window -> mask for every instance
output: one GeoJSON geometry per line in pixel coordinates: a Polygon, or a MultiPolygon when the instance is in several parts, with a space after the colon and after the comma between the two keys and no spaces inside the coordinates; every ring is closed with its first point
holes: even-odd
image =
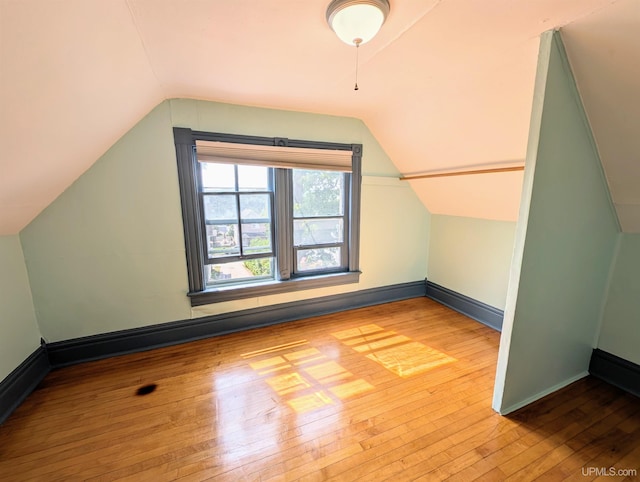
{"type": "Polygon", "coordinates": [[[294,274],[302,274],[317,271],[346,270],[348,265],[348,248],[345,243],[345,230],[348,224],[345,214],[347,209],[345,196],[347,176],[343,173],[330,171],[293,169],[292,173],[293,209],[292,214],[293,224],[294,274]]]}
{"type": "Polygon", "coordinates": [[[205,254],[205,286],[215,286],[261,279],[272,279],[274,271],[274,245],[273,240],[274,226],[272,212],[274,190],[272,169],[266,167],[234,164],[200,163],[201,203],[203,210],[203,227],[205,254]]]}
{"type": "Polygon", "coordinates": [[[357,282],[359,278],[358,265],[361,145],[342,144],[198,132],[183,128],[174,128],[178,166],[191,303],[198,305],[277,293],[357,282]]]}

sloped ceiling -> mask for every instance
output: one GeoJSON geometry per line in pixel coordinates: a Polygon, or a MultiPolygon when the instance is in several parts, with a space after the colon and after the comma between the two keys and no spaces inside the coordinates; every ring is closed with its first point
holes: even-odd
{"type": "Polygon", "coordinates": [[[562,29],[562,35],[570,61],[602,162],[622,231],[640,233],[640,0],[623,0],[614,4],[562,29]]]}
{"type": "MultiPolygon", "coordinates": [[[[628,13],[637,0],[540,0],[521,2],[510,0],[443,0],[407,1],[391,0],[391,13],[378,36],[360,49],[359,91],[354,91],[355,50],[339,41],[326,24],[325,13],[329,0],[57,0],[0,0],[0,235],[18,232],[156,104],[167,98],[183,97],[355,117],[364,120],[402,174],[481,166],[494,167],[523,162],[525,154],[539,34],[545,30],[570,25],[567,49],[586,65],[593,49],[605,49],[609,39],[584,34],[628,13]]],[[[410,182],[430,212],[495,219],[516,220],[522,174],[511,173],[410,182]]],[[[589,108],[590,117],[609,116],[611,108],[589,108]]],[[[637,158],[639,141],[633,138],[626,149],[637,158]]],[[[640,203],[640,198],[620,197],[620,204],[640,203]]],[[[597,140],[606,155],[608,134],[597,140]]],[[[603,63],[615,70],[620,59],[603,63]]],[[[616,55],[638,52],[627,46],[616,55]]],[[[639,85],[637,68],[634,79],[620,78],[639,85]]],[[[638,22],[624,27],[638,32],[638,22]]],[[[601,81],[594,81],[593,90],[601,89],[601,81]]],[[[640,125],[637,108],[634,127],[640,125]]],[[[627,165],[634,159],[625,155],[627,165]]]]}

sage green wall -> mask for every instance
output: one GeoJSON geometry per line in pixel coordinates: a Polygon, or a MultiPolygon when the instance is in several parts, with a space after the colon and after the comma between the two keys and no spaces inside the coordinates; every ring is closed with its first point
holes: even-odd
{"type": "Polygon", "coordinates": [[[179,222],[181,215],[175,168],[175,149],[172,143],[169,104],[164,102],[124,136],[87,171],[20,233],[39,322],[44,338],[50,342],[189,317],[189,305],[184,295],[187,277],[184,259],[184,243],[179,222]]]}
{"type": "Polygon", "coordinates": [[[622,234],[619,249],[612,274],[598,342],[598,348],[640,365],[640,234],[622,234]]]}
{"type": "Polygon", "coordinates": [[[606,287],[618,233],[618,227],[599,159],[583,110],[559,35],[548,32],[542,35],[528,152],[526,162],[522,207],[516,233],[516,245],[499,354],[494,401],[494,409],[506,413],[586,375],[594,342],[597,336],[606,294],[606,287]]]}
{"type": "Polygon", "coordinates": [[[22,249],[18,235],[0,236],[0,382],[40,346],[40,333],[37,323],[26,269],[23,257],[22,249]]]}
{"type": "Polygon", "coordinates": [[[515,222],[499,221],[441,215],[432,215],[431,221],[428,270],[428,279],[432,282],[497,308],[504,309],[515,233],[515,222]]]}
{"type": "Polygon", "coordinates": [[[248,107],[193,100],[177,99],[163,102],[126,134],[84,174],[20,233],[39,323],[48,342],[272,304],[424,279],[426,275],[429,214],[409,187],[397,180],[398,172],[364,124],[356,119],[248,107]],[[198,130],[364,144],[360,267],[363,273],[359,284],[305,291],[215,304],[191,309],[186,293],[188,288],[172,126],[188,127],[198,130]]]}

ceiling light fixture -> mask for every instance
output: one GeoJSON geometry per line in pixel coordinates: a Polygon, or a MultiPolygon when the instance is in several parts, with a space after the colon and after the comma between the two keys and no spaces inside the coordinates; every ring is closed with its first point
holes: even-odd
{"type": "Polygon", "coordinates": [[[358,90],[357,78],[358,68],[358,50],[359,46],[371,40],[378,32],[389,14],[390,6],[388,0],[333,0],[327,8],[326,17],[328,23],[339,39],[348,44],[356,47],[356,78],[354,90],[358,90]]]}
{"type": "Polygon", "coordinates": [[[328,6],[326,14],[327,22],[336,34],[341,40],[349,45],[358,45],[366,43],[370,40],[377,34],[384,22],[390,10],[390,6],[388,0],[333,0],[328,6]]]}

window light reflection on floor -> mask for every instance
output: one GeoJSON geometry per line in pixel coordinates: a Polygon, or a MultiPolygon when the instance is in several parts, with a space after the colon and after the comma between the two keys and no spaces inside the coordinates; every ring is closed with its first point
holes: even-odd
{"type": "Polygon", "coordinates": [[[318,391],[311,394],[295,398],[287,402],[296,412],[301,413],[308,412],[315,409],[319,409],[335,403],[329,396],[322,391],[318,391]]]}
{"type": "Polygon", "coordinates": [[[422,373],[445,364],[458,361],[452,357],[403,335],[399,335],[393,331],[388,331],[377,325],[371,324],[338,332],[331,334],[336,338],[359,353],[365,354],[366,358],[374,361],[400,377],[407,377],[422,373]]]}
{"type": "Polygon", "coordinates": [[[275,391],[280,395],[284,395],[310,387],[313,385],[297,372],[288,373],[269,378],[266,381],[271,387],[275,391]]]}
{"type": "Polygon", "coordinates": [[[287,404],[299,414],[334,405],[340,400],[371,390],[375,387],[363,379],[357,379],[356,376],[312,346],[306,339],[290,343],[266,348],[241,355],[258,375],[267,377],[264,380],[271,389],[284,399],[287,404]]]}
{"type": "MultiPolygon", "coordinates": [[[[340,400],[375,389],[373,385],[349,371],[314,347],[306,340],[299,340],[294,342],[266,348],[241,355],[257,374],[265,377],[264,381],[291,407],[298,413],[302,413],[336,404],[340,400]]],[[[419,374],[443,365],[457,361],[453,357],[413,340],[409,337],[373,324],[369,324],[331,334],[343,344],[400,377],[408,377],[419,374]]]]}
{"type": "Polygon", "coordinates": [[[457,361],[456,359],[424,345],[418,342],[412,342],[406,344],[376,351],[367,355],[367,358],[376,362],[399,376],[404,378],[424,372],[447,363],[457,361]]]}
{"type": "Polygon", "coordinates": [[[339,380],[345,379],[353,376],[353,374],[345,369],[335,361],[330,361],[325,363],[310,366],[303,369],[306,372],[312,377],[322,383],[330,383],[339,380]]]}

